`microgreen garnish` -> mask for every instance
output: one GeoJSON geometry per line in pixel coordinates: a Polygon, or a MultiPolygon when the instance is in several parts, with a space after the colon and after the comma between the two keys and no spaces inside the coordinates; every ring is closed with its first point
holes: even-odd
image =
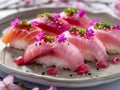
{"type": "Polygon", "coordinates": [[[107,29],[111,28],[111,25],[103,22],[99,22],[101,23],[96,23],[94,26],[95,29],[107,29]]]}
{"type": "Polygon", "coordinates": [[[48,35],[44,35],[44,41],[47,42],[47,41],[51,42],[52,38],[52,36],[48,35]]]}
{"type": "Polygon", "coordinates": [[[76,27],[72,27],[69,31],[70,33],[76,35],[80,35],[80,37],[85,37],[89,39],[91,36],[94,36],[94,30],[90,28],[87,29],[81,28],[80,29],[76,27]]]}
{"type": "Polygon", "coordinates": [[[76,30],[78,28],[74,27],[71,27],[69,31],[72,32],[76,30]]]}
{"type": "Polygon", "coordinates": [[[26,18],[25,20],[22,20],[22,22],[17,24],[17,27],[22,28],[30,28],[31,26],[31,24],[27,22],[26,18]]]}
{"type": "Polygon", "coordinates": [[[78,33],[79,31],[79,34],[85,34],[86,33],[86,29],[79,29],[78,33]]]}
{"type": "Polygon", "coordinates": [[[37,17],[41,17],[43,15],[41,14],[37,14],[37,17]]]}
{"type": "Polygon", "coordinates": [[[77,9],[71,8],[67,8],[69,9],[64,9],[64,12],[67,14],[71,14],[72,15],[77,12],[77,9]]]}
{"type": "Polygon", "coordinates": [[[47,18],[52,18],[52,14],[47,12],[44,12],[44,14],[45,14],[47,18]]]}

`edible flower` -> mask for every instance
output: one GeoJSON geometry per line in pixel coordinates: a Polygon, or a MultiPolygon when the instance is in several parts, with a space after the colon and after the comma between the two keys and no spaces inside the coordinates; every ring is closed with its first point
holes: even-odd
{"type": "Polygon", "coordinates": [[[120,23],[116,22],[115,27],[117,30],[120,30],[120,23]]]}
{"type": "Polygon", "coordinates": [[[45,33],[43,29],[39,34],[40,35],[38,35],[35,37],[36,41],[41,41],[42,40],[45,33]]]}
{"type": "Polygon", "coordinates": [[[67,39],[64,34],[61,34],[56,37],[58,42],[58,43],[65,42],[66,39],[67,41],[67,39]]]}
{"type": "Polygon", "coordinates": [[[93,29],[87,29],[86,32],[86,37],[89,38],[92,36],[94,36],[94,32],[93,29]]]}
{"type": "Polygon", "coordinates": [[[31,25],[36,26],[38,25],[38,22],[37,21],[33,21],[32,23],[31,21],[31,25]]]}
{"type": "Polygon", "coordinates": [[[84,16],[86,14],[86,10],[82,9],[81,10],[77,10],[79,11],[77,12],[80,17],[84,16]]]}
{"type": "Polygon", "coordinates": [[[17,18],[15,20],[11,22],[11,26],[17,26],[17,24],[22,22],[23,21],[17,18]]]}
{"type": "Polygon", "coordinates": [[[100,19],[96,18],[93,18],[91,22],[90,23],[91,26],[94,26],[95,24],[100,22],[100,19]]]}
{"type": "Polygon", "coordinates": [[[56,19],[61,17],[60,16],[58,13],[54,13],[53,12],[52,17],[56,19]]]}
{"type": "Polygon", "coordinates": [[[14,83],[14,77],[11,75],[9,75],[2,80],[4,81],[0,81],[0,90],[22,90],[22,88],[15,84],[14,83]]]}

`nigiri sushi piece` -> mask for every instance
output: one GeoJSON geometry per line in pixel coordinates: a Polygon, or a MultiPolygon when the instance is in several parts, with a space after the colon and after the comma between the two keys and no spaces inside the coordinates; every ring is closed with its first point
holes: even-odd
{"type": "Polygon", "coordinates": [[[96,66],[99,68],[104,68],[108,67],[108,65],[106,61],[108,60],[108,56],[106,52],[106,50],[102,43],[98,38],[94,36],[94,31],[91,29],[90,28],[86,30],[84,29],[80,29],[73,27],[75,28],[71,28],[70,32],[68,31],[64,32],[65,36],[67,37],[67,41],[70,42],[76,46],[80,51],[81,53],[82,51],[82,54],[85,60],[88,61],[96,62],[96,66]]]}
{"type": "Polygon", "coordinates": [[[66,21],[60,17],[61,16],[57,13],[50,13],[46,12],[42,14],[41,14],[35,19],[34,19],[29,22],[34,22],[37,24],[35,25],[43,29],[47,35],[56,35],[57,34],[58,35],[65,31],[69,30],[71,25],[66,21]]]}
{"type": "Polygon", "coordinates": [[[66,9],[62,12],[60,14],[61,18],[62,18],[68,22],[69,22],[69,24],[73,25],[71,26],[76,26],[82,28],[88,28],[90,25],[90,20],[86,15],[86,11],[83,9],[78,10],[73,8],[67,8],[69,9],[66,9]]]}
{"type": "Polygon", "coordinates": [[[27,21],[25,20],[21,21],[23,20],[19,20],[18,18],[16,19],[14,20],[16,21],[11,22],[11,27],[9,27],[2,37],[2,42],[6,44],[6,45],[9,44],[11,45],[9,46],[20,49],[24,49],[30,44],[34,42],[35,42],[35,36],[39,34],[41,31],[41,29],[32,25],[32,24],[27,23],[27,21]]]}
{"type": "Polygon", "coordinates": [[[96,23],[93,28],[95,32],[95,36],[100,40],[101,40],[101,41],[105,47],[108,53],[111,54],[120,54],[120,25],[118,24],[114,26],[112,26],[108,24],[101,22],[103,23],[99,22],[101,23],[96,23]]]}
{"type": "MultiPolygon", "coordinates": [[[[63,36],[65,35],[59,35],[55,40],[54,38],[55,42],[53,42],[53,38],[52,37],[51,42],[47,41],[46,40],[46,39],[42,40],[39,42],[36,43],[38,44],[33,44],[29,45],[25,51],[24,56],[20,58],[16,59],[15,58],[15,62],[19,65],[23,64],[27,64],[31,62],[35,62],[41,64],[43,64],[48,67],[48,66],[52,66],[54,65],[59,68],[68,68],[72,71],[73,71],[77,70],[79,74],[80,73],[84,73],[88,71],[89,69],[88,65],[83,63],[85,62],[84,61],[81,53],[78,48],[76,48],[73,44],[66,41],[65,42],[66,38],[63,36]],[[56,41],[57,38],[57,43],[56,41]]],[[[48,38],[49,37],[49,41],[50,40],[50,36],[49,36],[48,35],[47,40],[48,38]]]]}

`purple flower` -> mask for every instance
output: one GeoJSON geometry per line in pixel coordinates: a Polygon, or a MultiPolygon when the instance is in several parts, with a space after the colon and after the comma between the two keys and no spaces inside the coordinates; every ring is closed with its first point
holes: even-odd
{"type": "Polygon", "coordinates": [[[89,38],[92,36],[94,36],[94,30],[92,29],[87,29],[86,32],[86,37],[89,38]]]}
{"type": "Polygon", "coordinates": [[[63,42],[67,39],[64,34],[61,34],[57,36],[58,43],[59,43],[63,42]]]}
{"type": "Polygon", "coordinates": [[[56,18],[60,18],[60,15],[57,13],[53,13],[52,17],[53,15],[53,18],[58,19],[56,18]]]}
{"type": "Polygon", "coordinates": [[[36,21],[34,21],[30,23],[34,26],[37,26],[38,24],[38,22],[36,21]]]}
{"type": "Polygon", "coordinates": [[[46,90],[57,90],[57,88],[53,86],[52,86],[48,89],[46,90]]]}
{"type": "Polygon", "coordinates": [[[22,22],[23,21],[17,18],[15,20],[11,22],[11,26],[16,26],[17,24],[22,22]]]}
{"type": "Polygon", "coordinates": [[[43,29],[39,34],[40,35],[38,35],[34,38],[36,38],[36,41],[41,41],[45,33],[43,29]]]}
{"type": "Polygon", "coordinates": [[[92,26],[101,21],[99,20],[101,19],[95,18],[94,17],[90,23],[91,26],[92,24],[92,26]]]}
{"type": "Polygon", "coordinates": [[[86,10],[82,9],[81,10],[77,10],[79,11],[77,12],[80,17],[84,16],[86,14],[86,10]]]}
{"type": "Polygon", "coordinates": [[[19,86],[13,83],[14,81],[14,77],[11,75],[9,75],[2,80],[4,81],[0,81],[0,90],[22,90],[19,86]]]}
{"type": "Polygon", "coordinates": [[[120,23],[116,22],[115,27],[117,30],[120,30],[120,23]]]}

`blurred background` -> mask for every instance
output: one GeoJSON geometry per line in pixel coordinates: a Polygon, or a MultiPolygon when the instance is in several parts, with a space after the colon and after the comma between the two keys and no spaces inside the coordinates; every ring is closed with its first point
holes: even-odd
{"type": "Polygon", "coordinates": [[[120,0],[0,0],[0,19],[12,13],[13,13],[29,9],[31,9],[43,7],[68,7],[83,8],[90,11],[95,12],[107,12],[117,15],[115,16],[120,16],[120,0]]]}

